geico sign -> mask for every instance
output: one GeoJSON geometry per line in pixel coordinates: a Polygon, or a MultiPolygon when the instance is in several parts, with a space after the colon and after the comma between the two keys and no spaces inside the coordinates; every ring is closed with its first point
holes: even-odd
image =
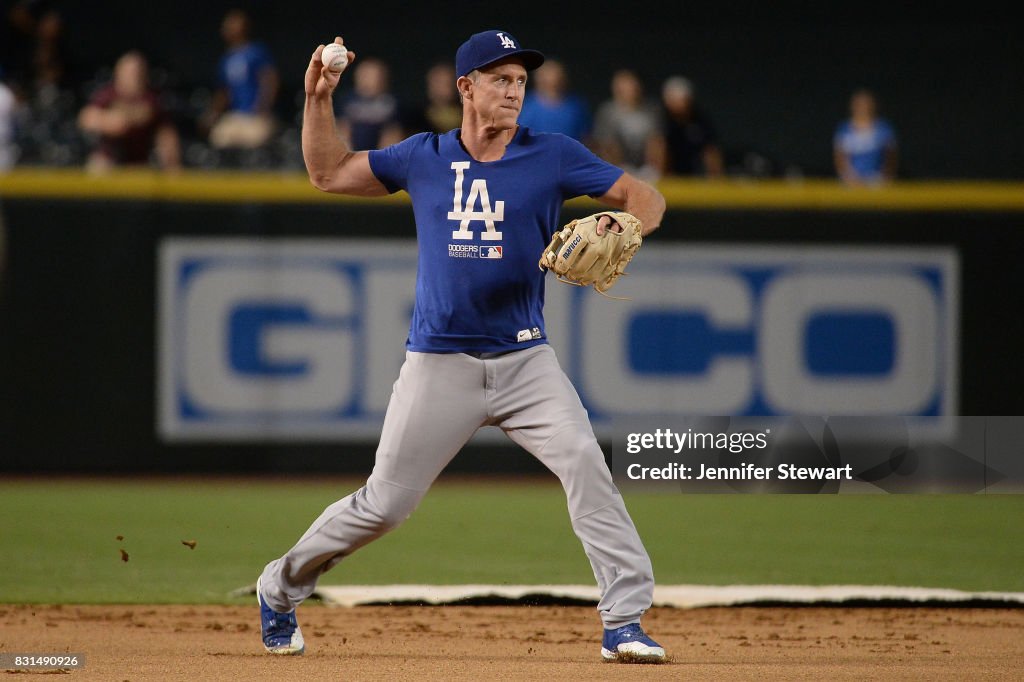
{"type": "Polygon", "coordinates": [[[579,377],[589,404],[600,412],[649,413],[666,410],[691,414],[918,414],[937,409],[938,387],[949,359],[942,346],[948,340],[942,324],[947,313],[941,295],[913,271],[806,270],[799,266],[749,271],[725,265],[677,272],[645,272],[632,275],[629,284],[636,297],[631,305],[591,304],[582,318],[581,335],[586,363],[579,377]]]}
{"type": "MultiPolygon", "coordinates": [[[[637,258],[617,292],[632,296],[632,301],[609,301],[588,291],[550,284],[545,313],[550,339],[591,412],[597,429],[629,415],[902,414],[948,414],[955,411],[956,261],[952,253],[929,250],[853,250],[674,247],[660,245],[637,258]]],[[[402,359],[413,298],[416,252],[413,243],[334,241],[170,240],[161,247],[160,322],[160,429],[169,438],[303,438],[370,437],[376,434],[402,359]]]]}

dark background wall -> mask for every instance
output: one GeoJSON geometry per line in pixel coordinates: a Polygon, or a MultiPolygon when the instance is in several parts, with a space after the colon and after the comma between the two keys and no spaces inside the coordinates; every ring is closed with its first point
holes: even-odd
{"type": "Polygon", "coordinates": [[[359,55],[380,57],[391,63],[397,94],[409,102],[421,98],[423,71],[436,60],[451,58],[458,44],[474,31],[502,26],[527,43],[567,62],[576,87],[595,105],[606,97],[610,72],[625,65],[637,69],[653,93],[664,78],[677,73],[692,78],[732,157],[754,150],[774,161],[780,173],[791,167],[810,175],[831,173],[831,135],[845,111],[850,91],[864,85],[876,90],[901,139],[903,176],[1024,178],[1024,45],[1014,22],[977,4],[953,14],[933,6],[912,15],[899,6],[864,4],[692,0],[685,3],[516,2],[499,5],[476,3],[365,3],[201,2],[143,3],[113,0],[100,3],[62,3],[68,23],[68,49],[81,75],[89,75],[130,47],[141,48],[182,87],[211,84],[221,49],[218,33],[219,17],[231,6],[247,7],[256,19],[258,37],[271,45],[285,80],[280,113],[293,118],[305,66],[312,48],[340,32],[359,55]]]}
{"type": "MultiPolygon", "coordinates": [[[[155,432],[155,350],[156,249],[161,240],[169,235],[411,238],[412,230],[408,206],[194,204],[134,201],[16,200],[4,201],[9,260],[0,285],[0,471],[136,472],[143,471],[366,471],[372,462],[373,444],[170,444],[160,441],[155,432]]],[[[652,240],[776,245],[799,244],[943,245],[955,247],[961,256],[960,415],[1024,414],[1020,382],[1024,369],[1021,341],[1024,337],[1024,273],[1017,264],[1024,246],[1020,213],[948,211],[942,212],[711,210],[674,210],[667,213],[663,228],[652,240]]],[[[538,467],[524,452],[512,450],[483,458],[459,457],[454,470],[538,467]]]]}

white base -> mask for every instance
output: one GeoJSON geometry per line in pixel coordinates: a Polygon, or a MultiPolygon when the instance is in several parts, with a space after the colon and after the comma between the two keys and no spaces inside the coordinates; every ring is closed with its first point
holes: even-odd
{"type": "MultiPolygon", "coordinates": [[[[985,601],[1024,603],[1024,592],[973,592],[940,588],[885,586],[835,585],[819,586],[787,585],[738,585],[720,586],[698,585],[658,585],[654,593],[654,605],[683,608],[747,605],[767,601],[798,604],[837,603],[854,600],[862,601],[895,601],[907,603],[985,601]]],[[[575,599],[597,603],[599,599],[598,588],[592,585],[435,585],[399,584],[395,585],[373,585],[319,586],[314,594],[328,604],[340,606],[352,606],[374,603],[417,601],[433,604],[443,604],[476,597],[495,597],[517,600],[529,595],[543,594],[554,597],[575,599]]]]}

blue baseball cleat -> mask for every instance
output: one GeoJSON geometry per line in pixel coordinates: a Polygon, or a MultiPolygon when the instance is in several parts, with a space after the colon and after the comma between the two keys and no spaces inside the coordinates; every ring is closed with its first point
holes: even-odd
{"type": "Polygon", "coordinates": [[[256,585],[258,601],[260,608],[262,639],[267,652],[278,655],[301,655],[304,651],[304,640],[296,619],[294,611],[287,613],[279,613],[274,611],[264,602],[261,592],[261,583],[259,578],[256,585]]]}
{"type": "Polygon", "coordinates": [[[646,634],[638,622],[615,629],[605,629],[602,644],[601,654],[605,660],[616,660],[629,663],[660,663],[665,661],[665,650],[646,634]]]}

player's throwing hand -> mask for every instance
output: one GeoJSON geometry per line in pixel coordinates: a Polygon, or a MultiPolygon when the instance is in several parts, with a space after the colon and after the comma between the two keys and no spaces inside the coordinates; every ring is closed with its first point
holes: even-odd
{"type": "MultiPolygon", "coordinates": [[[[313,53],[305,75],[305,91],[307,95],[320,99],[329,98],[338,84],[343,71],[333,71],[323,63],[322,56],[325,45],[319,45],[313,53]]],[[[355,59],[355,53],[349,50],[347,54],[349,66],[355,59]]],[[[335,38],[334,43],[340,45],[345,45],[341,36],[335,38]]]]}

